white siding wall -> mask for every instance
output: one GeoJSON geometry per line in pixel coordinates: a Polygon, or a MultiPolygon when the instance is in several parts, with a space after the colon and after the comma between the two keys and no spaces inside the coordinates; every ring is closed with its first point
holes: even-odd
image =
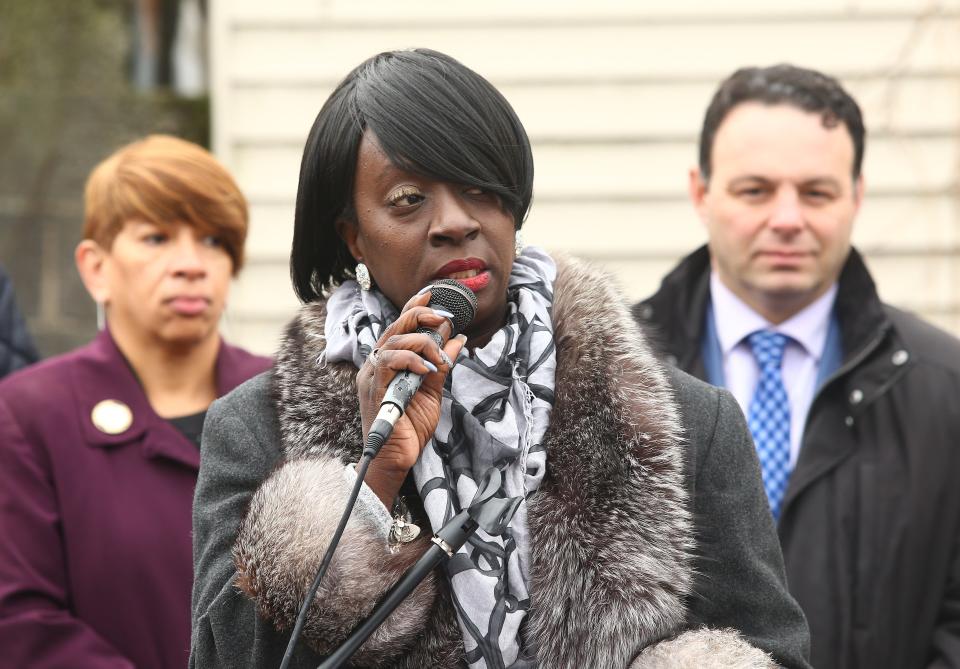
{"type": "Polygon", "coordinates": [[[367,0],[212,0],[212,37],[214,150],[235,173],[253,208],[248,265],[232,294],[229,335],[236,342],[265,353],[273,350],[280,327],[296,307],[287,270],[299,160],[307,131],[322,102],[339,79],[368,56],[387,49],[424,46],[447,52],[490,79],[510,99],[531,136],[536,160],[535,201],[524,232],[527,242],[588,257],[616,272],[631,300],[650,294],[677,259],[705,239],[686,197],[687,170],[696,162],[696,141],[705,108],[718,81],[740,66],[791,62],[835,74],[849,87],[864,109],[869,135],[864,171],[869,191],[853,235],[876,276],[884,299],[917,311],[960,334],[960,1],[884,0],[810,0],[772,3],[767,0],[732,0],[720,6],[705,0],[675,0],[665,3],[630,0],[491,0],[481,3],[367,0]]]}

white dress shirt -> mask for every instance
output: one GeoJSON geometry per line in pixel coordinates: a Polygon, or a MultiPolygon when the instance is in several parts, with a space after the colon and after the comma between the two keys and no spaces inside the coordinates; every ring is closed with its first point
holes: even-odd
{"type": "Polygon", "coordinates": [[[819,369],[828,333],[830,317],[837,291],[836,283],[820,298],[781,324],[773,325],[747,305],[720,281],[715,273],[711,273],[710,284],[712,305],[718,338],[723,358],[723,368],[726,388],[731,391],[742,408],[744,415],[749,415],[749,408],[759,379],[760,369],[747,338],[752,333],[758,330],[767,330],[784,334],[788,337],[782,364],[782,375],[790,404],[790,467],[794,466],[798,457],[807,415],[815,392],[819,369]]]}

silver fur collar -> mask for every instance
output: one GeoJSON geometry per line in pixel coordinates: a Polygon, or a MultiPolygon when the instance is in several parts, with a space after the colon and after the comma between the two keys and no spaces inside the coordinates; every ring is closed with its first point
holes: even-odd
{"type": "MultiPolygon", "coordinates": [[[[549,455],[548,475],[530,501],[529,524],[533,543],[531,555],[531,606],[525,638],[538,651],[539,667],[625,667],[647,646],[682,630],[686,615],[684,601],[692,586],[693,534],[684,477],[684,446],[678,409],[667,379],[621,298],[605,275],[575,260],[558,258],[553,315],[557,348],[556,401],[545,441],[549,455]]],[[[316,302],[303,307],[285,335],[276,363],[276,398],[284,449],[289,459],[325,455],[356,462],[362,446],[353,364],[323,364],[325,306],[316,302]]],[[[449,623],[451,608],[439,600],[419,642],[405,656],[401,666],[435,666],[439,657],[454,658],[463,653],[458,629],[449,623]]]]}

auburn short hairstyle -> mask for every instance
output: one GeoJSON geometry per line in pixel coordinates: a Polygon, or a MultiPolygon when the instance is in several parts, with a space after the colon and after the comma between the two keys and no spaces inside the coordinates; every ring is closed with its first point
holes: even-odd
{"type": "Polygon", "coordinates": [[[243,267],[244,245],[248,228],[248,204],[232,176],[207,150],[193,143],[169,135],[152,135],[120,148],[94,168],[86,183],[83,237],[94,241],[108,250],[125,223],[132,220],[146,221],[164,227],[178,222],[188,224],[204,235],[217,236],[232,260],[234,275],[243,267]]]}

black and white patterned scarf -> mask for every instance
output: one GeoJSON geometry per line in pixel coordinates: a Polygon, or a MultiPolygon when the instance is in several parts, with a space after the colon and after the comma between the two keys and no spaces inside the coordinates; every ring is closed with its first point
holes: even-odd
{"type": "MultiPolygon", "coordinates": [[[[547,467],[543,440],[554,399],[556,359],[551,314],[556,266],[545,252],[529,245],[515,261],[508,283],[508,321],[485,346],[468,355],[465,348],[446,380],[438,426],[413,469],[414,478],[433,528],[438,529],[470,503],[485,472],[495,465],[503,474],[500,496],[526,498],[539,488],[547,467]]],[[[527,525],[527,508],[525,500],[502,536],[488,536],[481,528],[447,564],[447,573],[464,640],[467,663],[474,668],[500,668],[522,663],[520,629],[529,607],[528,580],[530,542],[527,525]]],[[[325,327],[327,361],[351,360],[360,368],[386,326],[398,316],[397,311],[378,290],[362,291],[354,281],[346,281],[330,296],[325,327]]]]}

